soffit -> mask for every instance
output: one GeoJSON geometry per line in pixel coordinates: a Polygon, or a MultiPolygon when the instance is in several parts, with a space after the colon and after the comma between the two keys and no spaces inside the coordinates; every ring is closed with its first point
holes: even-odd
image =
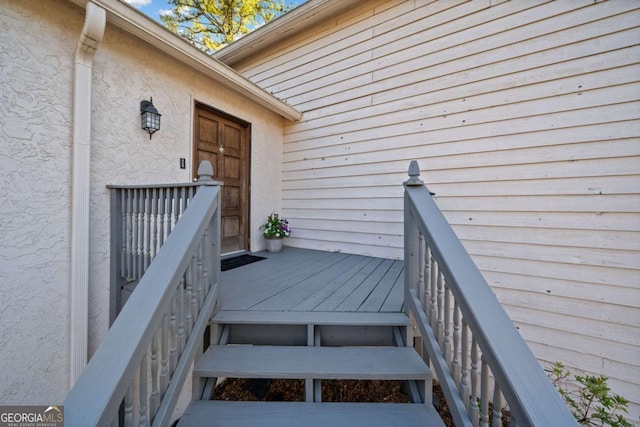
{"type": "MultiPolygon", "coordinates": [[[[166,54],[199,71],[287,119],[297,122],[303,114],[242,76],[228,66],[197,49],[156,22],[132,7],[117,0],[90,0],[95,4],[105,9],[107,13],[107,22],[149,43],[166,54]]],[[[89,0],[69,0],[85,8],[89,0]]]]}

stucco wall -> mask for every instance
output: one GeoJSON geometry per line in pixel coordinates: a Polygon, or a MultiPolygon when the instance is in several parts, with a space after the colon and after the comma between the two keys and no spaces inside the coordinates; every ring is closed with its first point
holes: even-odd
{"type": "MultiPolygon", "coordinates": [[[[74,51],[84,20],[84,10],[62,1],[8,0],[0,7],[0,95],[0,201],[0,355],[3,377],[0,381],[0,403],[29,404],[61,403],[68,391],[69,362],[71,155],[72,93],[74,51]]],[[[260,249],[262,242],[257,231],[263,216],[281,207],[272,205],[272,200],[280,200],[282,141],[282,118],[203,75],[166,58],[160,51],[108,24],[104,37],[94,58],[91,153],[90,243],[90,353],[94,352],[108,329],[109,297],[109,196],[106,184],[133,184],[190,181],[190,168],[179,169],[179,158],[186,158],[188,166],[192,159],[193,104],[198,101],[252,123],[252,159],[251,244],[253,249],[260,249]],[[162,128],[152,139],[139,127],[139,102],[150,97],[162,115],[162,128]]]]}
{"type": "Polygon", "coordinates": [[[68,338],[70,238],[70,212],[71,114],[74,45],[83,23],[73,9],[48,2],[30,2],[11,0],[3,2],[0,9],[0,206],[0,354],[2,377],[0,381],[0,403],[61,403],[68,383],[68,338]]]}

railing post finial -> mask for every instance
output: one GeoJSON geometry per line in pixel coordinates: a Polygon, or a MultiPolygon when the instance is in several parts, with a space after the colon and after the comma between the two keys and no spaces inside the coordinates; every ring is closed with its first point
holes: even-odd
{"type": "Polygon", "coordinates": [[[203,160],[199,165],[197,172],[198,177],[198,181],[212,181],[214,173],[213,168],[211,164],[208,160],[203,160]]]}
{"type": "Polygon", "coordinates": [[[413,159],[410,163],[408,171],[409,178],[405,183],[404,181],[405,186],[423,186],[424,182],[420,178],[420,169],[417,161],[413,159]]]}

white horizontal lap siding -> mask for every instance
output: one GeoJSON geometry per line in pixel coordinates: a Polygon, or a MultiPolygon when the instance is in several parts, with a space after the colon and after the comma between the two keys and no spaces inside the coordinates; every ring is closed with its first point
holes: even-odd
{"type": "MultiPolygon", "coordinates": [[[[325,104],[328,95],[333,103],[358,96],[375,95],[377,101],[388,101],[412,94],[423,92],[434,86],[429,80],[437,78],[441,81],[453,83],[482,80],[561,62],[549,57],[550,55],[579,58],[630,45],[629,39],[637,38],[638,30],[633,28],[623,31],[618,30],[626,27],[628,18],[623,15],[585,24],[573,29],[572,18],[565,22],[566,28],[557,32],[542,30],[545,34],[522,43],[514,43],[516,28],[501,34],[497,40],[479,38],[464,44],[450,47],[455,53],[447,49],[424,55],[434,48],[427,43],[414,49],[398,50],[398,54],[375,59],[364,65],[371,66],[358,75],[357,70],[347,80],[340,80],[341,74],[329,74],[323,85],[300,87],[297,92],[288,92],[288,101],[309,110],[325,104]],[[592,38],[600,37],[599,43],[592,43],[592,38]],[[585,38],[576,38],[576,32],[583,34],[585,38]],[[363,84],[371,74],[373,80],[363,84]],[[390,84],[395,87],[389,92],[390,84]],[[400,67],[396,61],[403,61],[400,67]],[[397,57],[400,53],[406,57],[397,57]],[[410,89],[407,93],[402,89],[410,89]]],[[[398,39],[396,46],[403,41],[398,39]]],[[[526,35],[535,37],[535,33],[526,35]]]]}
{"type": "Polygon", "coordinates": [[[339,245],[335,247],[325,246],[336,250],[353,251],[368,255],[402,259],[403,227],[397,216],[402,216],[401,207],[402,187],[398,185],[373,185],[353,187],[336,187],[313,189],[306,188],[301,190],[289,189],[283,190],[283,207],[291,224],[295,224],[295,233],[289,241],[293,246],[311,243],[311,247],[333,243],[339,245]],[[307,213],[309,209],[316,213],[315,217],[310,217],[307,213]],[[352,200],[351,205],[345,206],[344,200],[352,200]],[[343,249],[342,245],[349,246],[349,250],[343,249]]]}
{"type": "Polygon", "coordinates": [[[630,417],[637,421],[640,414],[640,173],[640,4],[633,0],[594,2],[590,0],[562,1],[493,2],[488,1],[363,2],[363,6],[243,62],[238,67],[254,81],[305,113],[300,122],[286,124],[283,160],[282,207],[293,228],[292,246],[368,254],[392,258],[402,256],[402,187],[410,159],[419,159],[423,179],[437,195],[435,199],[543,365],[560,359],[565,365],[610,377],[613,390],[633,400],[630,417]]]}

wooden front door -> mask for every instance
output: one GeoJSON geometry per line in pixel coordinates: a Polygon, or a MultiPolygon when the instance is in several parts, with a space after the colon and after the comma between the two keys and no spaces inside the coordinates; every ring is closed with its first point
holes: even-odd
{"type": "Polygon", "coordinates": [[[249,249],[248,242],[249,232],[248,228],[249,184],[249,137],[250,125],[246,123],[206,108],[201,105],[196,105],[196,113],[194,135],[194,153],[193,176],[197,177],[197,167],[202,160],[209,160],[214,168],[214,179],[223,182],[222,193],[221,227],[222,235],[222,253],[226,253],[249,249]]]}

